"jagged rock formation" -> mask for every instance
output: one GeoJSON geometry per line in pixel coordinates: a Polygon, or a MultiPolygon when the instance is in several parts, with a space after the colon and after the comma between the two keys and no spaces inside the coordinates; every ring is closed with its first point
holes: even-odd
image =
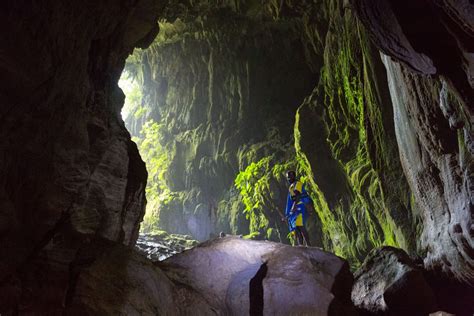
{"type": "MultiPolygon", "coordinates": [[[[353,309],[349,300],[350,274],[343,260],[315,249],[295,249],[279,244],[226,238],[211,242],[155,266],[129,249],[135,243],[144,207],[145,167],[119,115],[124,96],[116,84],[132,47],[147,47],[158,33],[158,15],[168,19],[151,50],[140,55],[146,105],[157,105],[144,116],[158,121],[159,143],[166,150],[158,165],[169,172],[163,178],[168,194],[158,209],[161,224],[175,232],[191,233],[203,240],[216,231],[259,232],[262,238],[284,239],[286,230],[275,210],[282,207],[286,189],[280,178],[285,168],[296,167],[305,176],[316,207],[314,235],[324,247],[348,258],[355,266],[372,248],[386,244],[401,247],[424,258],[424,276],[435,296],[438,307],[461,314],[472,314],[473,287],[453,280],[453,276],[464,282],[473,280],[474,249],[472,185],[473,5],[466,1],[412,1],[378,0],[266,1],[221,1],[217,4],[204,1],[171,1],[162,7],[159,1],[20,1],[0,3],[0,103],[0,246],[0,314],[111,313],[142,312],[170,314],[198,312],[215,313],[249,310],[256,313],[273,313],[272,306],[293,306],[297,311],[348,314],[353,309]],[[279,297],[295,279],[285,273],[295,268],[307,274],[299,283],[309,295],[279,297]],[[199,273],[208,259],[223,274],[223,281],[199,273]],[[369,36],[383,53],[382,57],[368,40],[369,36]],[[234,180],[240,179],[239,193],[234,189],[234,180]]],[[[360,282],[376,274],[375,284],[392,283],[385,300],[389,314],[399,312],[399,290],[412,280],[383,275],[378,258],[357,273],[360,282]]],[[[420,275],[410,263],[395,264],[395,270],[420,275]]],[[[136,134],[143,121],[131,122],[136,134]]]]}
{"type": "Polygon", "coordinates": [[[272,6],[273,1],[260,7],[249,4],[238,6],[225,2],[218,6],[208,6],[199,2],[187,6],[171,5],[166,8],[164,27],[151,49],[139,55],[143,75],[144,103],[126,120],[134,133],[138,133],[144,121],[151,119],[159,123],[162,129],[161,143],[170,161],[165,178],[172,192],[168,201],[155,207],[159,225],[169,231],[190,234],[199,239],[206,239],[209,234],[224,231],[236,233],[261,232],[261,237],[285,241],[286,227],[280,223],[277,209],[282,209],[286,189],[281,175],[285,168],[297,168],[305,178],[316,205],[316,214],[310,221],[313,242],[348,258],[354,263],[361,260],[373,247],[387,244],[400,246],[411,252],[416,252],[417,214],[411,214],[410,193],[398,159],[392,109],[385,71],[378,53],[370,43],[362,27],[348,7],[341,1],[300,2],[296,4],[285,1],[279,6],[272,6]],[[233,187],[238,171],[245,176],[240,194],[233,187]],[[241,215],[246,207],[249,222],[241,215]],[[298,110],[305,96],[309,96],[298,110]]]}
{"type": "Polygon", "coordinates": [[[353,13],[351,7],[338,1],[331,1],[327,8],[329,24],[324,43],[324,66],[318,86],[302,105],[296,116],[295,133],[298,164],[304,173],[308,175],[310,187],[315,194],[314,198],[325,239],[325,246],[355,263],[362,260],[372,248],[383,245],[391,245],[401,247],[412,253],[417,251],[416,238],[419,222],[417,214],[412,212],[409,189],[402,172],[398,156],[393,123],[393,112],[386,82],[386,74],[377,50],[372,46],[362,26],[353,13]]]}
{"type": "MultiPolygon", "coordinates": [[[[162,31],[151,48],[143,53],[139,67],[143,69],[144,109],[138,108],[125,120],[137,136],[144,121],[153,120],[161,126],[163,148],[168,154],[169,164],[164,178],[171,195],[170,201],[156,206],[158,225],[168,231],[191,235],[200,240],[205,240],[221,231],[248,234],[249,222],[245,220],[242,204],[237,201],[238,195],[233,185],[238,172],[265,158],[270,158],[273,165],[293,156],[292,133],[296,109],[316,84],[321,66],[320,57],[314,55],[309,36],[305,31],[310,26],[303,21],[303,8],[293,8],[289,17],[277,19],[268,7],[233,7],[228,3],[214,6],[197,3],[180,6],[169,5],[164,16],[169,21],[162,24],[162,31]],[[144,116],[137,115],[138,111],[147,112],[144,116]]],[[[286,195],[282,169],[276,179],[268,182],[272,189],[265,198],[272,203],[262,211],[271,224],[259,228],[259,222],[250,225],[262,230],[262,235],[276,240],[286,240],[286,227],[279,223],[278,209],[282,210],[286,195]],[[267,227],[277,228],[273,234],[266,232],[267,227]]]]}
{"type": "Polygon", "coordinates": [[[384,57],[394,109],[395,125],[403,169],[423,218],[422,246],[419,251],[425,256],[425,265],[431,269],[439,269],[463,279],[474,280],[474,230],[473,177],[472,116],[474,88],[473,79],[474,5],[465,1],[441,1],[430,3],[423,1],[410,2],[410,7],[405,7],[402,1],[354,1],[358,13],[382,51],[398,61],[394,62],[390,57],[384,57]]]}
{"type": "Polygon", "coordinates": [[[146,169],[120,117],[124,96],[117,84],[127,56],[135,46],[146,47],[158,32],[157,17],[160,7],[157,1],[106,1],[4,1],[0,6],[1,41],[0,46],[0,150],[0,313],[17,313],[58,314],[64,309],[67,293],[75,289],[70,274],[70,267],[78,264],[76,256],[77,250],[93,242],[93,237],[97,236],[128,245],[133,245],[138,235],[139,223],[144,213],[146,169]]]}

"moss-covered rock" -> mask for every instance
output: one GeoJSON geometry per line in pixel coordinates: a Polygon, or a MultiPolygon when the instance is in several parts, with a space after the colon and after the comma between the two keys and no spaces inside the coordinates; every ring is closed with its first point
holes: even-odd
{"type": "Polygon", "coordinates": [[[299,109],[296,116],[295,133],[295,144],[299,168],[306,176],[311,186],[317,211],[322,223],[326,247],[354,262],[363,259],[367,252],[375,246],[386,245],[396,245],[411,251],[415,250],[415,221],[410,210],[410,193],[399,162],[394,130],[390,97],[386,83],[386,76],[378,52],[372,48],[362,27],[349,8],[343,8],[341,2],[333,1],[328,9],[330,21],[325,43],[324,64],[319,85],[299,109]]]}
{"type": "Polygon", "coordinates": [[[129,61],[127,68],[139,81],[143,89],[143,101],[130,111],[126,121],[135,133],[139,146],[149,166],[151,183],[158,181],[163,184],[148,189],[149,205],[145,223],[145,227],[156,225],[168,231],[191,235],[202,241],[222,231],[246,235],[250,233],[275,240],[286,241],[287,229],[279,220],[285,200],[284,168],[272,169],[294,159],[293,128],[295,111],[317,82],[322,58],[314,53],[314,39],[308,36],[306,14],[301,11],[295,16],[276,16],[269,10],[251,5],[246,9],[229,7],[225,5],[210,8],[202,3],[182,7],[172,3],[167,9],[167,18],[160,22],[161,31],[151,48],[137,53],[129,61]],[[254,193],[259,189],[264,201],[252,208],[244,202],[243,191],[235,186],[237,175],[270,156],[272,161],[261,170],[258,189],[254,182],[244,184],[254,193]],[[152,150],[147,147],[150,142],[142,139],[150,139],[149,126],[161,126],[154,140],[160,150],[152,150]]]}
{"type": "Polygon", "coordinates": [[[297,168],[315,203],[316,212],[308,224],[313,242],[346,257],[355,265],[374,247],[385,245],[399,246],[410,252],[416,251],[416,236],[420,228],[417,216],[412,213],[411,195],[402,172],[395,137],[392,108],[384,69],[378,53],[369,42],[365,31],[353,14],[349,5],[342,1],[328,0],[315,3],[283,1],[276,5],[271,1],[259,6],[250,2],[225,2],[216,6],[201,2],[191,4],[171,3],[161,24],[161,31],[150,50],[135,53],[128,66],[129,71],[140,76],[144,94],[143,102],[135,109],[141,115],[139,120],[129,116],[126,121],[135,128],[143,121],[152,121],[162,127],[160,141],[169,163],[163,170],[163,187],[160,192],[168,197],[148,205],[154,214],[151,226],[157,225],[169,231],[192,235],[200,241],[221,231],[287,242],[287,226],[280,221],[287,190],[283,177],[285,170],[297,168]]]}

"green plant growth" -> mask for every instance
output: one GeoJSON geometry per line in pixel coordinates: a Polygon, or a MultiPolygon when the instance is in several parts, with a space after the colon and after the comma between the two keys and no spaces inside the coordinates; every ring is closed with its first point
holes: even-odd
{"type": "Polygon", "coordinates": [[[143,125],[140,137],[134,137],[133,139],[137,144],[140,153],[147,166],[148,176],[146,191],[147,201],[147,205],[142,228],[145,231],[149,231],[157,227],[159,215],[158,212],[160,205],[165,205],[170,202],[173,198],[165,178],[165,174],[169,167],[170,163],[169,151],[163,145],[163,137],[162,132],[163,126],[152,120],[150,120],[143,125]]]}
{"type": "Polygon", "coordinates": [[[329,33],[324,59],[325,63],[321,76],[321,83],[317,92],[324,108],[328,144],[334,158],[345,172],[352,194],[348,205],[341,202],[337,205],[330,208],[323,193],[320,189],[314,175],[319,166],[312,165],[301,148],[300,121],[299,112],[296,116],[295,131],[295,146],[297,154],[297,161],[300,172],[306,176],[314,196],[315,208],[321,220],[325,237],[325,247],[346,258],[355,266],[364,255],[374,247],[384,245],[399,246],[395,232],[395,226],[385,203],[385,198],[380,179],[375,167],[383,168],[387,157],[384,129],[379,104],[377,104],[376,89],[369,72],[372,67],[368,50],[369,44],[365,35],[354,17],[347,14],[343,16],[335,15],[332,26],[337,37],[329,33]],[[375,160],[369,155],[370,145],[376,149],[375,160]]]}
{"type": "Polygon", "coordinates": [[[279,218],[282,213],[277,210],[282,207],[275,204],[275,195],[273,183],[279,183],[283,177],[284,172],[294,167],[294,161],[288,161],[280,163],[276,160],[274,155],[270,155],[250,164],[236,176],[235,185],[239,191],[244,208],[244,212],[249,222],[249,236],[255,237],[264,235],[265,238],[271,239],[273,234],[277,233],[279,227],[275,227],[275,223],[270,221],[270,218],[279,218]]]}

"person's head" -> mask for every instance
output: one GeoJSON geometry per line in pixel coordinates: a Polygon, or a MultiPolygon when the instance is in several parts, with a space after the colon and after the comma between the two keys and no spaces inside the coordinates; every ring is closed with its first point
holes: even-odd
{"type": "Polygon", "coordinates": [[[287,180],[290,184],[294,183],[296,179],[296,175],[295,171],[291,170],[286,173],[287,180]]]}

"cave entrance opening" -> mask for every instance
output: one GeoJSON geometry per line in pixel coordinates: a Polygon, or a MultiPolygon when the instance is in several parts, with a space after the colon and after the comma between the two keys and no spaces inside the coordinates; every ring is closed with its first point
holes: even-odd
{"type": "Polygon", "coordinates": [[[158,233],[158,216],[157,212],[159,203],[166,203],[169,192],[164,176],[168,166],[168,159],[166,150],[162,144],[163,143],[162,126],[153,119],[151,107],[146,104],[143,91],[145,90],[141,60],[145,50],[136,50],[127,60],[126,64],[119,81],[119,86],[125,95],[125,101],[121,113],[125,125],[130,134],[132,139],[137,145],[140,154],[146,165],[148,174],[147,185],[145,192],[147,200],[147,204],[144,218],[140,229],[141,233],[158,233]]]}

